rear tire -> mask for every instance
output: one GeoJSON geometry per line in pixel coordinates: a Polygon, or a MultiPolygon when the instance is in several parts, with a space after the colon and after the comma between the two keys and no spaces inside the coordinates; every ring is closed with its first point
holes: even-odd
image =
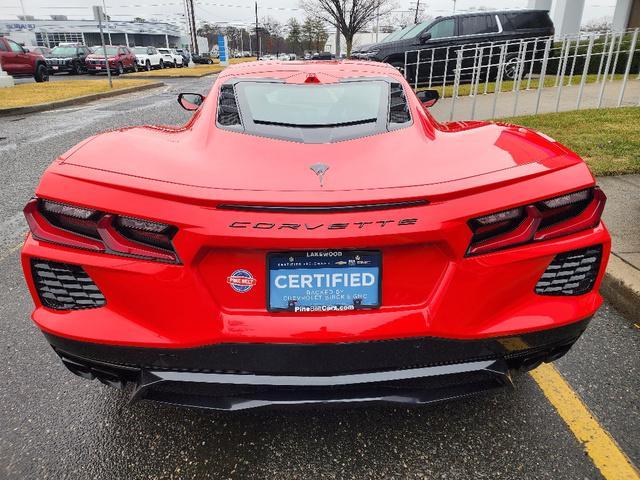
{"type": "Polygon", "coordinates": [[[34,77],[35,81],[39,83],[44,82],[48,82],[49,80],[49,74],[46,65],[40,64],[36,66],[36,70],[34,74],[34,77]]]}
{"type": "Polygon", "coordinates": [[[159,65],[159,69],[163,69],[165,68],[163,60],[161,58],[159,65]]]}
{"type": "Polygon", "coordinates": [[[117,69],[116,71],[116,75],[120,76],[121,75],[124,73],[124,68],[122,63],[118,63],[117,69]]]}
{"type": "Polygon", "coordinates": [[[145,63],[145,69],[146,71],[150,71],[151,69],[150,61],[148,59],[145,63]]]}

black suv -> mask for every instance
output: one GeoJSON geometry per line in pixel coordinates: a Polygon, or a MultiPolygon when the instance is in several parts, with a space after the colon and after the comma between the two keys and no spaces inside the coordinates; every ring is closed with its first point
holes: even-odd
{"type": "MultiPolygon", "coordinates": [[[[429,50],[428,55],[421,54],[419,59],[420,67],[419,76],[443,76],[445,64],[448,72],[453,72],[452,64],[455,63],[457,50],[460,46],[479,43],[499,45],[524,38],[545,37],[554,35],[554,27],[547,10],[516,10],[510,11],[476,12],[448,16],[409,26],[390,34],[381,42],[364,46],[353,52],[352,56],[356,58],[387,62],[404,72],[407,77],[412,78],[415,72],[405,72],[405,51],[408,65],[415,64],[417,59],[416,50],[429,50]],[[433,53],[433,68],[422,68],[423,63],[430,64],[433,53]]],[[[508,49],[506,62],[516,63],[518,57],[517,43],[508,49]]],[[[505,69],[504,76],[509,79],[515,69],[505,69]]],[[[544,42],[540,42],[537,49],[544,49],[544,42]]],[[[500,49],[494,48],[494,55],[500,49]]]]}
{"type": "Polygon", "coordinates": [[[92,53],[90,49],[84,45],[76,44],[60,44],[52,49],[51,52],[45,55],[48,68],[50,74],[62,72],[68,72],[71,74],[77,74],[87,71],[85,63],[87,55],[92,53]]]}

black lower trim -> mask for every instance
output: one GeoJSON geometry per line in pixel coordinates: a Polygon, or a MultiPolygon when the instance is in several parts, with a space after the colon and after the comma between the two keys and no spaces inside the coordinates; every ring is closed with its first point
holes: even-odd
{"type": "Polygon", "coordinates": [[[193,348],[171,349],[127,347],[75,341],[45,333],[45,337],[54,348],[76,357],[107,363],[156,370],[184,370],[202,372],[296,375],[321,375],[344,374],[438,365],[499,358],[513,359],[563,344],[572,344],[585,329],[590,318],[561,327],[506,337],[497,337],[475,340],[459,340],[431,337],[421,337],[378,341],[312,344],[260,343],[226,343],[193,348]]]}
{"type": "Polygon", "coordinates": [[[145,398],[183,405],[231,410],[274,404],[380,401],[410,403],[427,403],[461,396],[510,384],[510,370],[533,368],[543,361],[552,361],[564,355],[584,331],[590,318],[561,327],[513,336],[473,340],[457,340],[429,337],[379,341],[327,344],[222,344],[186,349],[161,349],[126,347],[80,342],[44,333],[66,366],[75,374],[121,388],[127,382],[135,383],[133,399],[145,398]]]}

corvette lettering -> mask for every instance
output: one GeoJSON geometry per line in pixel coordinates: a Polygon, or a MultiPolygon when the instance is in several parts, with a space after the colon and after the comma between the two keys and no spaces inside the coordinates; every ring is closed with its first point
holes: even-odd
{"type": "Polygon", "coordinates": [[[414,225],[418,222],[416,218],[409,218],[397,220],[385,220],[356,222],[334,223],[319,223],[315,224],[301,223],[281,223],[261,222],[235,221],[229,224],[229,228],[244,229],[273,230],[271,229],[282,230],[290,229],[293,230],[303,230],[312,231],[320,229],[337,230],[352,228],[362,229],[375,227],[382,228],[388,225],[406,226],[410,225],[414,225]]]}

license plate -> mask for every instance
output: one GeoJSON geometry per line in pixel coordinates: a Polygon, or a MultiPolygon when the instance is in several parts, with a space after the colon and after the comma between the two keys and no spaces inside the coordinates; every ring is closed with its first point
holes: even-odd
{"type": "Polygon", "coordinates": [[[96,66],[95,68],[96,70],[100,70],[103,68],[100,66],[96,66]]]}
{"type": "Polygon", "coordinates": [[[274,253],[268,255],[268,274],[269,278],[267,295],[269,311],[308,312],[326,312],[378,308],[381,304],[381,253],[376,251],[338,251],[321,250],[274,253]]]}
{"type": "Polygon", "coordinates": [[[53,71],[54,70],[58,70],[60,68],[57,66],[52,66],[53,71]]]}

